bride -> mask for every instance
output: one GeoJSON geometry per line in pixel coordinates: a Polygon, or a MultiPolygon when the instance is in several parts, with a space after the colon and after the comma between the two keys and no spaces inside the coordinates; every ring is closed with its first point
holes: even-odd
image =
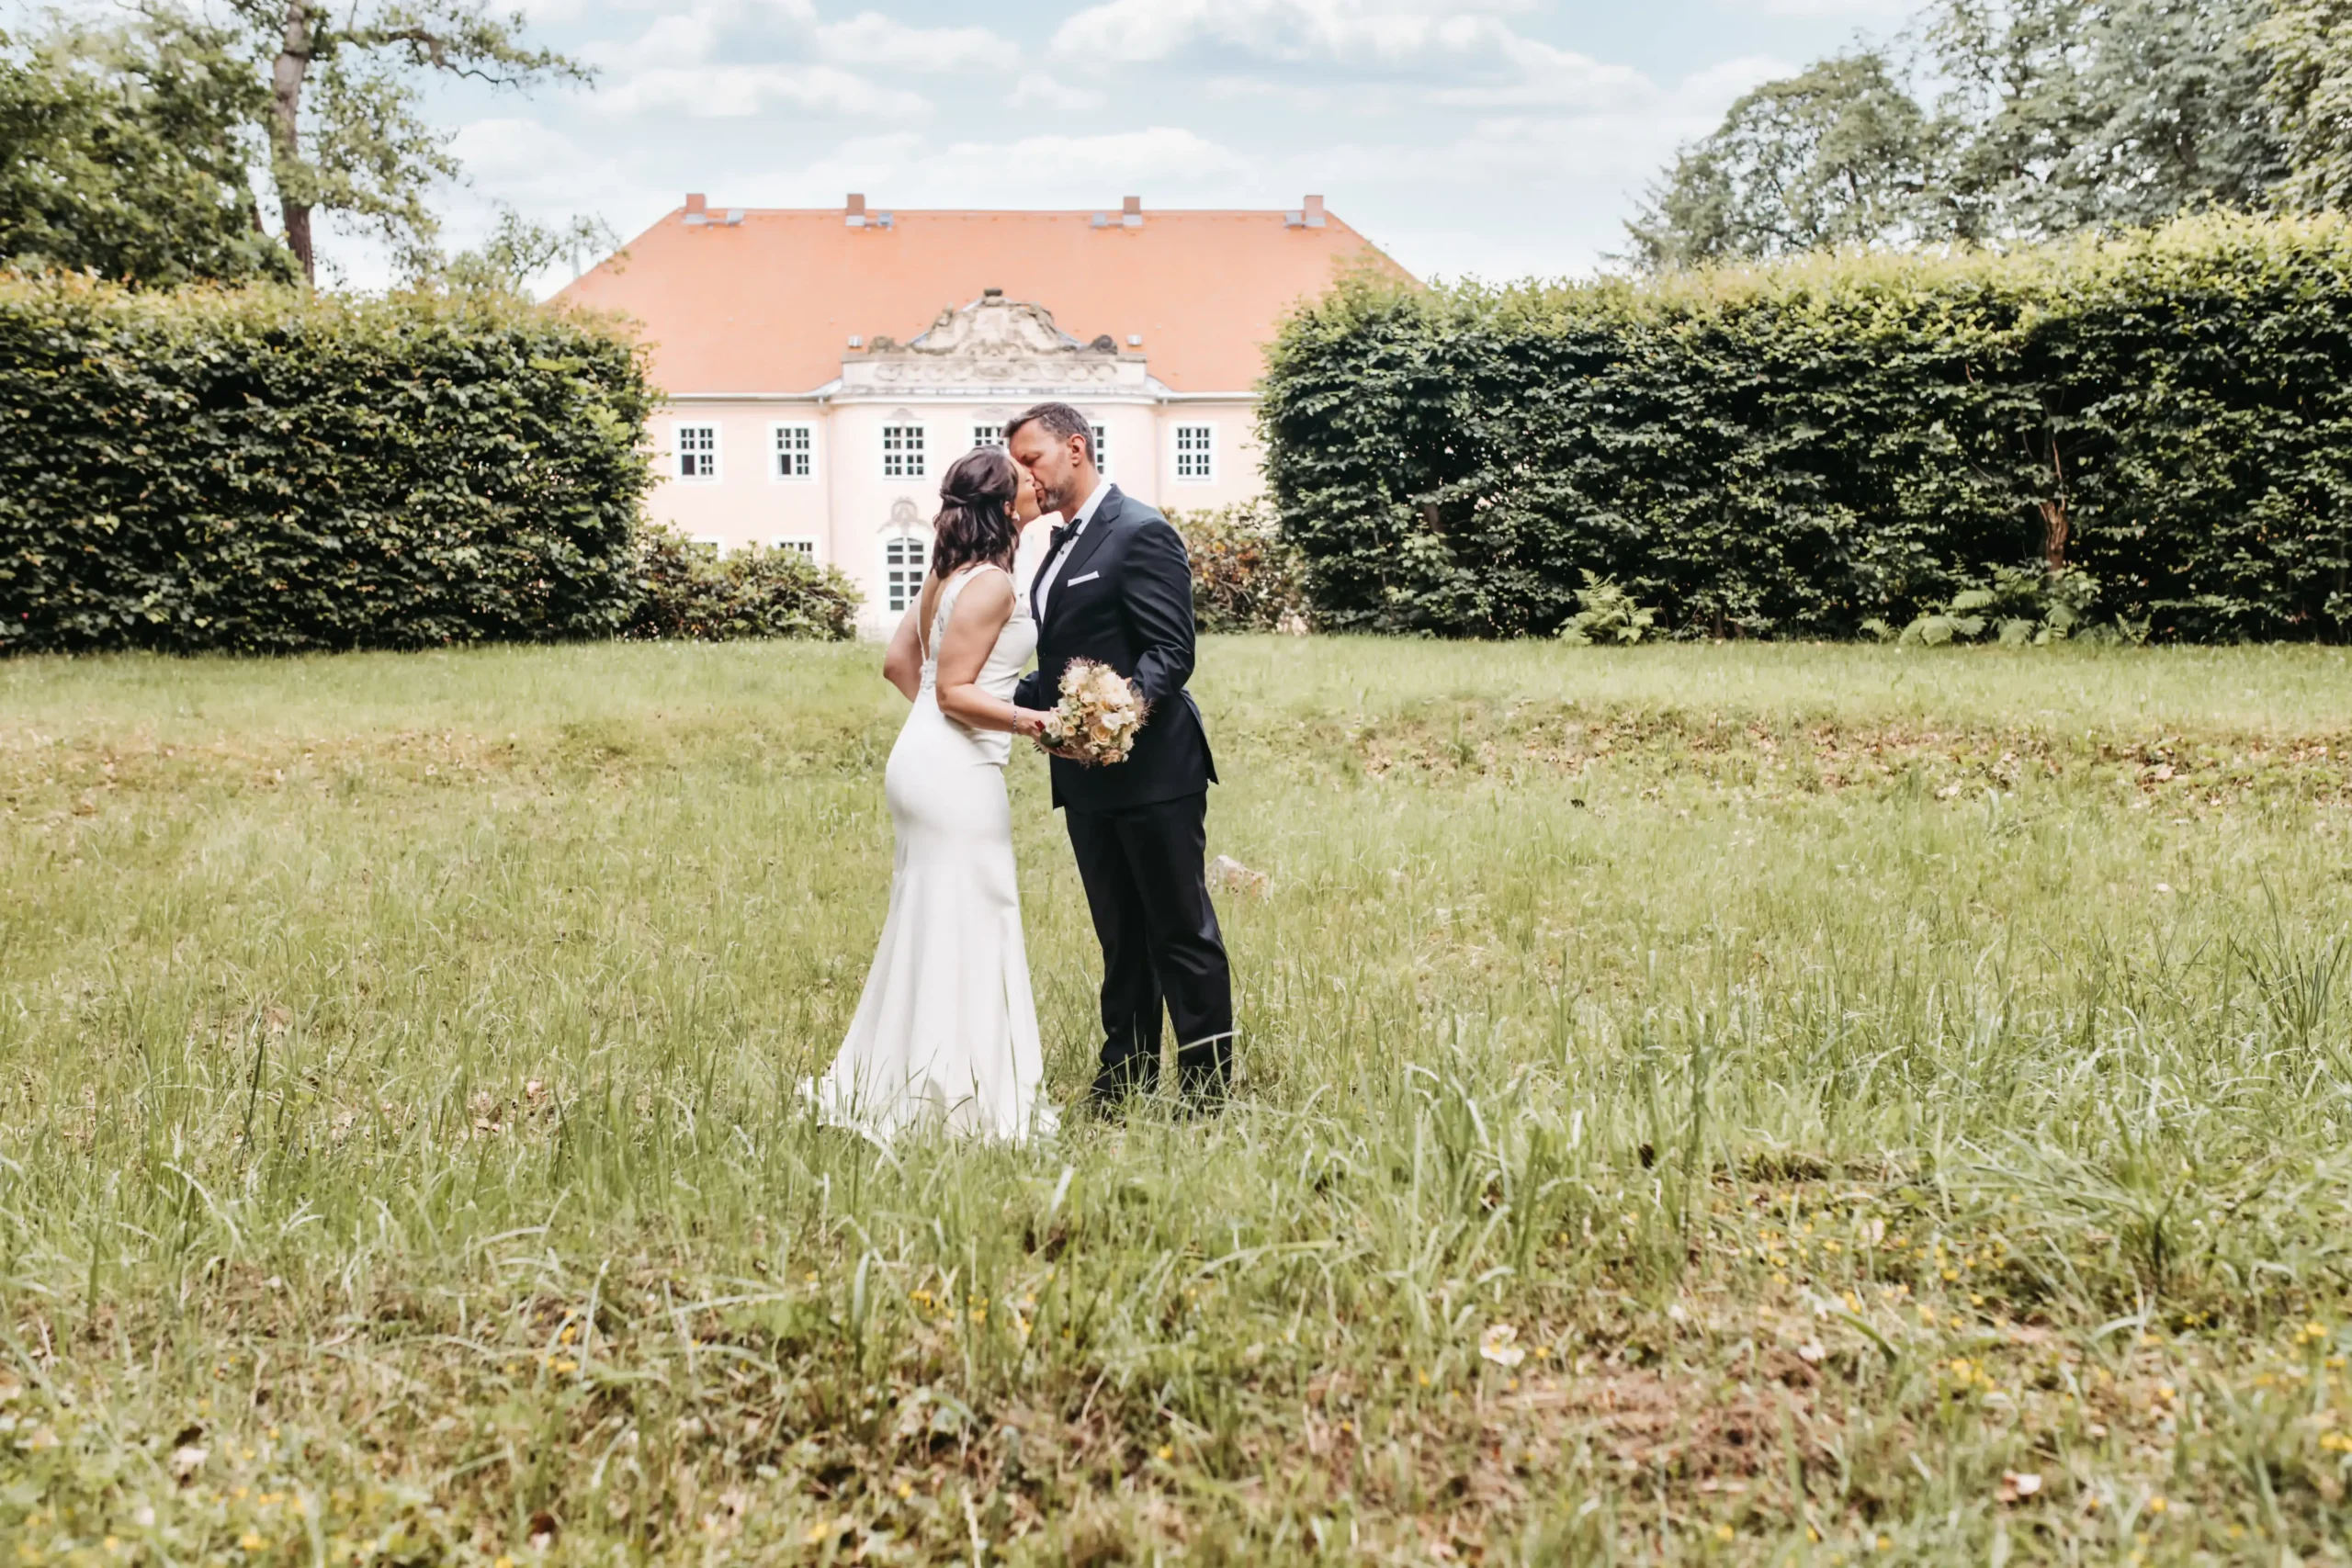
{"type": "Polygon", "coordinates": [[[1021,921],[1004,770],[1015,734],[1035,736],[1044,716],[1009,702],[1019,673],[1035,649],[1036,631],[1010,575],[1018,539],[1019,469],[1001,448],[981,447],[956,460],[943,479],[929,580],[891,638],[884,675],[914,705],[888,760],[885,791],[897,840],[888,913],[861,999],[839,1054],[822,1078],[803,1086],[821,1119],[885,1144],[902,1131],[933,1125],[955,1133],[1018,1140],[1052,1131],[1056,1114],[1044,1097],[1042,1055],[1021,921]]]}

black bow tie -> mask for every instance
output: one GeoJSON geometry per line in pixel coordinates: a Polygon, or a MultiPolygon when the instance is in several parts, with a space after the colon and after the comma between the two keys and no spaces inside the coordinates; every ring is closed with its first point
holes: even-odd
{"type": "Polygon", "coordinates": [[[1047,554],[1049,561],[1058,557],[1069,540],[1080,532],[1080,525],[1073,523],[1055,526],[1050,530],[1047,554]]]}

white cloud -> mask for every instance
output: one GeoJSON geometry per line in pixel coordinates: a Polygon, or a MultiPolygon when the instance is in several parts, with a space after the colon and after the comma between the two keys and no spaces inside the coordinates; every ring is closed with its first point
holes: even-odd
{"type": "Polygon", "coordinates": [[[1536,40],[1512,37],[1503,52],[1510,69],[1507,78],[1481,85],[1433,90],[1429,96],[1432,103],[1461,106],[1511,105],[1588,109],[1623,108],[1657,99],[1659,93],[1648,75],[1632,67],[1605,63],[1589,56],[1536,40]]]}
{"type": "Polygon", "coordinates": [[[449,149],[458,158],[473,184],[512,200],[517,187],[546,184],[561,190],[590,173],[602,162],[585,152],[575,141],[534,118],[501,117],[474,120],[458,130],[449,149]]]}
{"type": "Polygon", "coordinates": [[[1018,60],[1014,45],[983,27],[922,28],[909,25],[869,10],[843,22],[818,25],[815,35],[820,53],[829,61],[854,66],[924,73],[950,73],[973,76],[983,96],[989,93],[990,73],[1010,73],[1018,60]]]}
{"type": "Polygon", "coordinates": [[[1281,69],[1210,75],[1203,90],[1222,100],[1259,99],[1312,114],[1341,99],[1351,112],[1384,117],[1418,107],[1600,111],[1657,103],[1664,95],[1645,72],[1523,35],[1510,19],[1529,8],[1521,0],[1109,0],[1070,18],[1056,39],[1057,53],[1132,65],[1168,62],[1200,49],[1222,64],[1238,53],[1281,69]]]}
{"type": "Polygon", "coordinates": [[[1283,62],[1322,61],[1396,66],[1427,64],[1432,55],[1455,57],[1503,49],[1515,36],[1499,17],[1529,9],[1528,0],[1108,0],[1070,17],[1055,35],[1054,51],[1075,60],[1133,64],[1166,60],[1196,47],[1239,51],[1283,62]]]}
{"type": "Polygon", "coordinates": [[[585,0],[511,0],[513,8],[537,27],[569,22],[578,17],[585,8],[585,0]]]}
{"type": "Polygon", "coordinates": [[[721,23],[715,7],[704,7],[691,13],[667,15],[655,19],[637,40],[627,47],[627,62],[637,69],[699,64],[712,58],[717,51],[721,23]]]}
{"type": "Polygon", "coordinates": [[[1737,96],[1768,81],[1794,74],[1804,67],[1769,56],[1743,56],[1707,67],[1684,78],[1675,90],[1673,102],[1681,112],[1703,114],[1710,121],[1709,130],[1737,96]]]}
{"type": "MultiPolygon", "coordinates": [[[[653,10],[657,13],[634,39],[601,39],[583,45],[579,52],[597,64],[617,71],[701,63],[718,59],[724,40],[740,45],[745,38],[773,37],[780,24],[786,37],[806,37],[819,27],[811,0],[698,0],[684,10],[667,9],[658,3],[638,6],[628,0],[604,0],[604,9],[616,19],[627,11],[653,10]]],[[[591,0],[524,0],[526,5],[570,6],[594,3],[591,0]]]]}
{"type": "Polygon", "coordinates": [[[1202,91],[1212,100],[1226,102],[1262,101],[1292,108],[1311,111],[1337,106],[1344,100],[1360,107],[1364,100],[1358,95],[1345,95],[1332,88],[1261,76],[1216,75],[1203,83],[1202,91]]]}
{"type": "Polygon", "coordinates": [[[1162,126],[1136,131],[1088,135],[1038,134],[1002,143],[970,141],[955,143],[945,151],[950,163],[968,165],[973,172],[1003,170],[1033,186],[1040,171],[1049,171],[1057,183],[1118,185],[1130,188],[1152,183],[1167,188],[1215,186],[1247,174],[1252,165],[1249,157],[1185,128],[1162,126]]]}
{"type": "Polygon", "coordinates": [[[1007,101],[1015,109],[1068,113],[1101,111],[1112,101],[1108,94],[1099,89],[1070,85],[1044,73],[1023,73],[1007,101]]]}
{"type": "Polygon", "coordinates": [[[780,180],[764,174],[728,187],[729,197],[754,205],[830,205],[845,190],[863,190],[878,209],[960,208],[1115,207],[1121,195],[1145,191],[1149,200],[1195,204],[1230,200],[1237,189],[1263,182],[1256,157],[1179,127],[1087,135],[1044,132],[1010,138],[943,141],[914,131],[854,138],[780,180]]]}
{"type": "Polygon", "coordinates": [[[1898,17],[1906,15],[1911,7],[1901,0],[1764,0],[1761,9],[1770,16],[1804,19],[1898,17]]]}
{"type": "Polygon", "coordinates": [[[905,89],[882,86],[837,67],[790,62],[692,67],[662,66],[637,72],[590,100],[594,108],[616,114],[680,114],[697,118],[737,118],[756,117],[775,107],[850,118],[910,118],[928,116],[932,105],[919,94],[905,89]]]}

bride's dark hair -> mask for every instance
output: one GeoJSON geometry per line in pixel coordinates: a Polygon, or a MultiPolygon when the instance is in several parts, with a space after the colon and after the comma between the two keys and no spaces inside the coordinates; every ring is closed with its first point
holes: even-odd
{"type": "Polygon", "coordinates": [[[934,521],[930,575],[943,580],[964,566],[981,562],[1009,567],[1018,541],[1019,528],[1012,514],[1019,480],[1018,468],[1001,447],[977,447],[950,465],[941,483],[942,507],[934,521]]]}

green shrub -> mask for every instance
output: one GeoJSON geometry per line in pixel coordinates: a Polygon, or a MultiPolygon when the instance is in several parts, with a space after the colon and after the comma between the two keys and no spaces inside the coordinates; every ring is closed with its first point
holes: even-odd
{"type": "Polygon", "coordinates": [[[1584,587],[1576,593],[1580,610],[1560,627],[1559,639],[1572,646],[1626,645],[1640,642],[1655,636],[1656,611],[1641,605],[1613,580],[1600,578],[1587,570],[1584,587]]]}
{"type": "Polygon", "coordinates": [[[0,650],[136,649],[274,652],[613,636],[629,626],[638,597],[635,524],[650,479],[642,432],[653,397],[639,351],[590,319],[486,297],[347,300],[282,288],[138,294],[70,278],[0,278],[0,650]]]}
{"type": "Polygon", "coordinates": [[[1856,636],[1874,621],[1903,626],[1983,582],[1984,563],[2083,567],[2102,585],[2096,617],[2191,638],[2339,637],[2352,612],[2352,221],[2207,217],[2130,240],[2016,254],[1820,256],[1762,268],[1571,285],[1419,289],[1360,276],[1291,319],[1274,348],[1261,413],[1273,499],[1319,621],[1338,627],[1489,636],[1555,632],[1569,620],[1585,573],[1617,582],[1678,635],[1856,636]]]}
{"type": "Polygon", "coordinates": [[[1299,552],[1282,535],[1271,507],[1261,500],[1193,512],[1170,512],[1168,515],[1186,544],[1192,575],[1196,625],[1204,632],[1302,629],[1306,603],[1299,552]]]}
{"type": "Polygon", "coordinates": [[[2093,624],[2088,611],[2100,594],[2097,580],[2086,571],[2070,568],[2053,571],[2038,565],[1991,567],[1988,585],[1969,588],[1954,595],[1946,604],[1922,615],[1896,634],[1882,620],[1866,621],[1864,629],[1884,639],[1922,646],[1973,641],[1988,636],[2006,646],[2045,646],[2081,635],[2102,640],[2136,642],[2145,639],[2146,623],[2093,624]]]}
{"type": "Polygon", "coordinates": [[[712,547],[694,543],[667,526],[649,526],[641,532],[638,583],[641,595],[627,634],[632,637],[706,641],[769,637],[804,637],[840,641],[854,637],[860,595],[849,578],[833,566],[820,567],[797,552],[754,547],[721,554],[712,547]]]}

